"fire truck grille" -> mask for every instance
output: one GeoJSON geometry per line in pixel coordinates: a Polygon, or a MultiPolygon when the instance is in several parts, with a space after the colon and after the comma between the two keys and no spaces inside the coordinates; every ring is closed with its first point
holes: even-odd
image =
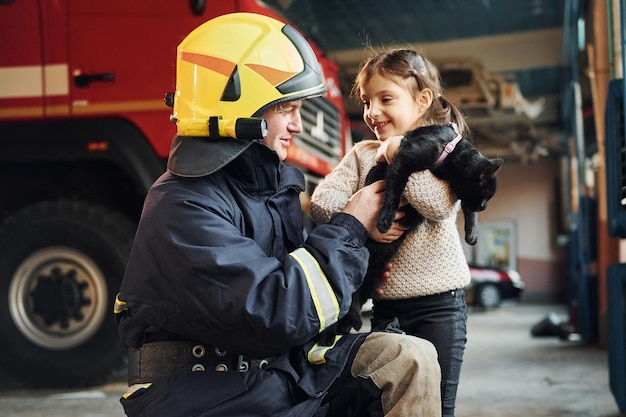
{"type": "Polygon", "coordinates": [[[332,164],[333,166],[337,164],[340,158],[341,148],[341,127],[339,113],[334,105],[322,97],[317,97],[312,99],[304,100],[301,110],[301,114],[303,126],[303,132],[295,137],[294,141],[302,149],[332,164]]]}

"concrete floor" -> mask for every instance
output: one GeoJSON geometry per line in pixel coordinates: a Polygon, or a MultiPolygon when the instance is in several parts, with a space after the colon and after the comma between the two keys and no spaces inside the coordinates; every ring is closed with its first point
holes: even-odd
{"type": "MultiPolygon", "coordinates": [[[[504,304],[499,310],[469,312],[468,342],[458,395],[456,417],[620,417],[616,403],[609,389],[606,350],[574,342],[565,342],[555,338],[531,338],[530,328],[552,310],[565,319],[565,309],[561,306],[504,304]]],[[[123,417],[124,413],[117,399],[126,388],[122,380],[99,387],[73,391],[45,391],[27,390],[4,387],[0,392],[0,417],[123,417]]]]}
{"type": "Polygon", "coordinates": [[[485,312],[471,311],[468,318],[468,340],[457,401],[457,417],[613,417],[620,416],[616,402],[609,388],[607,351],[584,343],[563,341],[555,337],[533,338],[530,334],[531,327],[551,312],[556,312],[564,321],[568,320],[564,306],[523,305],[505,305],[499,309],[485,312]]]}

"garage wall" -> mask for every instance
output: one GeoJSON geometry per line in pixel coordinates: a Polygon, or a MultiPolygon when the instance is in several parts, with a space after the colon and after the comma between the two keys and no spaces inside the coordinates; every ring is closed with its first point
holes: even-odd
{"type": "MultiPolygon", "coordinates": [[[[479,214],[479,223],[484,224],[491,222],[512,222],[515,230],[515,240],[513,247],[516,267],[526,284],[526,289],[522,301],[529,302],[564,301],[566,294],[566,247],[558,244],[558,237],[567,231],[560,230],[559,208],[561,204],[559,200],[559,162],[557,157],[544,157],[535,162],[529,162],[525,165],[513,160],[506,160],[498,175],[498,189],[487,210],[479,214]]],[[[459,226],[462,225],[462,214],[459,218],[459,226]]]]}

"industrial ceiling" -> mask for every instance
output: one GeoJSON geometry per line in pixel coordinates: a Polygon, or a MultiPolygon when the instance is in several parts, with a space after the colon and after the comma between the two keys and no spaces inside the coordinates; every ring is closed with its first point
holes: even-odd
{"type": "Polygon", "coordinates": [[[340,66],[342,87],[348,111],[356,129],[356,137],[362,109],[347,96],[358,66],[367,57],[367,49],[397,45],[409,45],[423,52],[439,66],[448,94],[458,102],[472,129],[475,142],[482,147],[484,153],[508,157],[518,157],[525,161],[544,156],[556,149],[561,138],[560,96],[563,79],[561,57],[565,0],[396,0],[374,1],[352,0],[271,0],[266,2],[299,28],[340,66]]]}

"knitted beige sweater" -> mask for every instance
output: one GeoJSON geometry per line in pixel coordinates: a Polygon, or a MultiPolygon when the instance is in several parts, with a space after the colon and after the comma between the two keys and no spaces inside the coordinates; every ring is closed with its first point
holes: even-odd
{"type": "MultiPolygon", "coordinates": [[[[470,277],[468,265],[463,250],[460,237],[456,227],[456,218],[461,204],[452,194],[447,183],[435,177],[430,171],[426,170],[412,174],[405,189],[404,198],[427,219],[414,230],[409,232],[392,261],[393,266],[389,279],[382,288],[385,292],[381,299],[401,299],[436,294],[464,287],[469,283],[470,277]]],[[[314,190],[311,202],[311,213],[313,220],[319,224],[326,223],[334,213],[339,212],[354,193],[364,186],[366,175],[375,163],[375,155],[380,141],[367,140],[356,143],[339,164],[314,190]]]]}

